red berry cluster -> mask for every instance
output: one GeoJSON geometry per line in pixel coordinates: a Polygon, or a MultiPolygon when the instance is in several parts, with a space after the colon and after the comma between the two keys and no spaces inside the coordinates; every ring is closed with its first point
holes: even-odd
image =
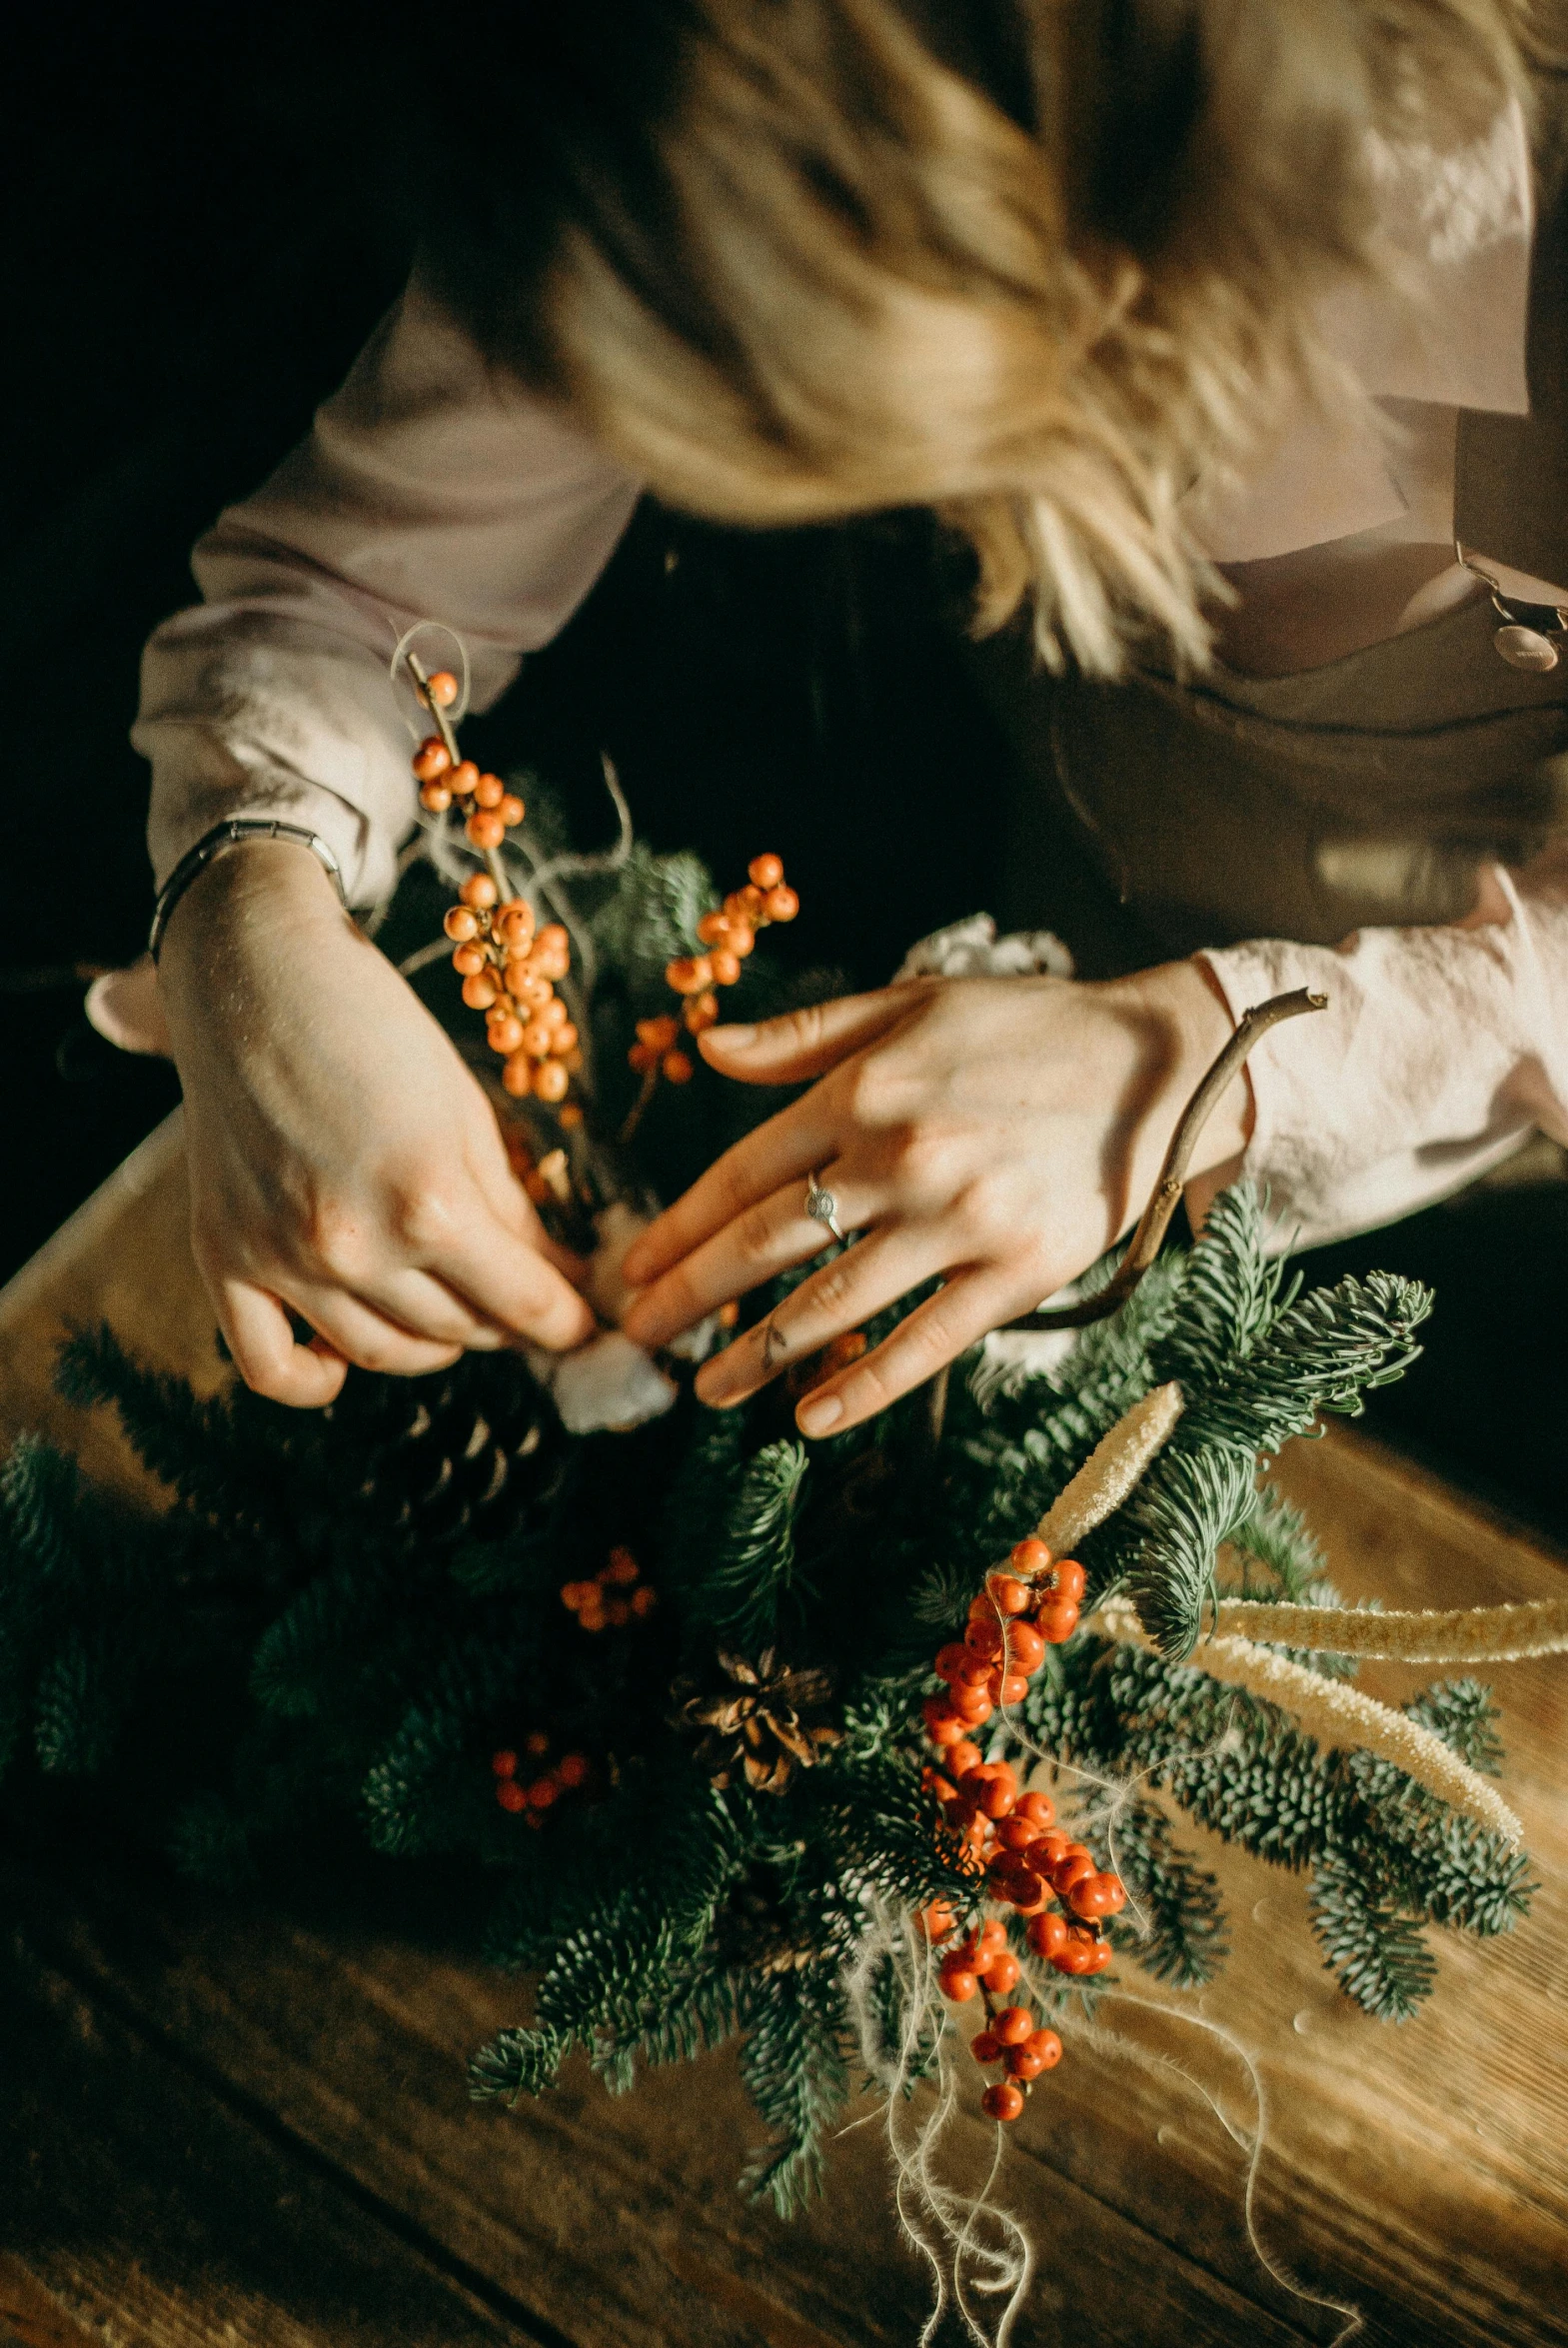
{"type": "Polygon", "coordinates": [[[526,811],[522,800],[508,791],[499,776],[481,771],[475,762],[458,757],[450,726],[440,714],[455,705],[460,687],[453,673],[440,670],[417,684],[421,697],[436,716],[440,731],[421,742],[412,761],[422,807],[430,814],[446,814],[456,801],[465,820],[465,832],[473,846],[485,853],[499,849],[508,830],[522,824],[526,811]]]}
{"type": "MultiPolygon", "coordinates": [[[[942,1991],[956,2002],[966,2002],[978,1992],[985,2003],[986,2026],[971,2039],[970,2052],[982,2066],[1001,2065],[1003,2076],[986,2087],[981,2106],[999,2121],[1013,2121],[1021,2113],[1029,2084],[1060,2061],[1063,2049],[1057,2032],[1037,2023],[1027,2005],[1003,2002],[1019,1980],[1020,1964],[1007,1947],[1005,1926],[992,1918],[943,1958],[941,1974],[942,1991]]],[[[1046,1802],[1046,1797],[1022,1797],[1046,1802]]]]}
{"type": "MultiPolygon", "coordinates": [[[[593,1773],[586,1755],[571,1750],[526,1781],[519,1776],[520,1754],[512,1748],[503,1748],[493,1753],[491,1765],[496,1781],[496,1798],[503,1810],[524,1815],[526,1823],[536,1827],[564,1793],[584,1788],[593,1773]]],[[[545,1731],[535,1729],[524,1740],[524,1753],[537,1763],[549,1750],[549,1738],[545,1731]]]]}
{"type": "Polygon", "coordinates": [[[784,884],[783,861],[775,854],[754,857],[749,867],[749,886],[727,897],[721,910],[704,916],[697,926],[697,939],[706,952],[671,960],[665,974],[670,988],[683,999],[679,1022],[669,1014],[638,1023],[637,1040],[628,1055],[630,1066],[645,1077],[645,1101],[662,1073],[670,1083],[686,1083],[694,1073],[693,1061],[680,1046],[681,1026],[694,1036],[717,1023],[721,1014],[715,988],[737,984],[743,962],[754,950],[757,932],[773,923],[792,922],[799,910],[798,895],[784,884]]]}
{"type": "MultiPolygon", "coordinates": [[[[984,1877],[987,1895],[1026,1916],[1029,1946],[1059,1973],[1079,1977],[1099,1972],[1112,1960],[1100,1923],[1125,1905],[1120,1878],[1099,1870],[1087,1848],[1055,1828],[1054,1806],[1043,1792],[1019,1793],[1015,1773],[1005,1762],[986,1762],[971,1735],[1002,1705],[1020,1702],[1049,1645],[1064,1642],[1076,1626],[1086,1576],[1075,1559],[1054,1560],[1044,1542],[1032,1536],[1013,1547],[1006,1570],[993,1573],[971,1604],[963,1638],[939,1649],[934,1666],[947,1691],[926,1701],[922,1715],[941,1764],[928,1772],[948,1825],[960,1838],[966,1867],[984,1877]]],[[[951,1910],[938,1902],[923,1918],[927,1934],[943,1948],[939,1978],[945,1995],[960,2003],[982,1993],[988,2022],[972,2043],[977,2061],[1002,2063],[1006,2075],[986,2089],[983,2108],[1000,2121],[1018,2117],[1029,2082],[1060,2059],[1060,2040],[1021,2006],[997,2006],[1019,1979],[1019,1965],[1007,1946],[1005,1925],[995,1917],[959,1941],[951,1910]]]]}
{"type": "Polygon", "coordinates": [[[504,1060],[502,1084],[516,1098],[532,1094],[548,1103],[560,1103],[568,1091],[571,1074],[582,1065],[578,1032],[554,986],[570,969],[570,946],[566,930],[557,923],[536,931],[534,909],[521,897],[500,906],[498,885],[488,873],[473,874],[462,884],[461,902],[448,911],[443,926],[456,945],[451,961],[463,979],[463,999],[470,1008],[486,1014],[488,1043],[504,1060]]]}
{"type": "Polygon", "coordinates": [[[582,1060],[577,1029],[554,987],[570,970],[570,942],[565,928],[554,923],[537,930],[534,909],[522,896],[501,903],[504,868],[496,856],[508,829],[522,823],[526,812],[522,800],[507,792],[500,779],[461,757],[448,712],[458,699],[459,683],[449,670],[427,675],[411,653],[407,663],[418,695],[439,729],[419,745],[412,761],[422,807],[439,816],[458,804],[470,844],[488,857],[490,870],[470,875],[444,921],[467,1006],[486,1015],[488,1043],[503,1058],[502,1085],[514,1097],[534,1096],[552,1106],[563,1102],[582,1060]]]}
{"type": "Polygon", "coordinates": [[[658,1606],[657,1592],[649,1584],[639,1584],[640,1568],[637,1558],[622,1544],[611,1549],[608,1561],[593,1578],[570,1581],[561,1588],[562,1602],[576,1615],[582,1628],[592,1633],[623,1626],[635,1617],[644,1618],[658,1606]]]}
{"type": "Polygon", "coordinates": [[[934,1670],[947,1684],[948,1694],[927,1699],[922,1712],[931,1741],[940,1749],[953,1747],[989,1719],[996,1704],[1015,1704],[1026,1694],[1028,1681],[1042,1664],[1046,1645],[1065,1642],[1076,1626],[1086,1576],[1076,1560],[1053,1560],[1045,1543],[1032,1535],[1014,1546],[1007,1570],[989,1575],[985,1589],[972,1600],[962,1641],[945,1644],[935,1656],[934,1670]]]}
{"type": "Polygon", "coordinates": [[[662,1073],[669,1082],[680,1085],[689,1081],[695,1072],[691,1057],[680,1047],[681,1024],[673,1016],[663,1015],[637,1022],[637,1041],[628,1053],[629,1064],[651,1083],[662,1073]]]}

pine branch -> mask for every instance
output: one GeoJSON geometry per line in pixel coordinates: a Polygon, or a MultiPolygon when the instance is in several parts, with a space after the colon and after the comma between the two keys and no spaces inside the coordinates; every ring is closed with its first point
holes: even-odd
{"type": "Polygon", "coordinates": [[[638,1009],[655,1000],[661,1010],[669,999],[663,971],[670,960],[695,951],[697,923],[720,902],[711,877],[701,858],[686,852],[661,857],[639,842],[616,876],[616,887],[591,917],[592,934],[602,965],[617,972],[638,1009]]]}
{"type": "Polygon", "coordinates": [[[1217,1976],[1228,1953],[1228,1924],[1217,1880],[1191,1853],[1177,1847],[1171,1822],[1159,1806],[1139,1796],[1125,1802],[1119,1795],[1089,1806],[1084,1821],[1086,1840],[1121,1877],[1139,1914],[1117,1919],[1110,1929],[1113,1944],[1156,1978],[1184,1988],[1200,1987],[1217,1976]]]}
{"type": "Polygon", "coordinates": [[[232,1520],[251,1501],[267,1498],[264,1486],[258,1490],[253,1450],[238,1440],[233,1408],[226,1396],[199,1400],[185,1380],[151,1369],[135,1359],[105,1324],[93,1330],[75,1332],[61,1350],[54,1379],[61,1396],[80,1409],[112,1403],[139,1459],[193,1510],[215,1521],[232,1520]]]}
{"type": "Polygon", "coordinates": [[[973,1879],[959,1866],[959,1848],[943,1825],[935,1799],[923,1786],[920,1762],[907,1754],[887,1752],[860,1756],[839,1755],[799,1790],[800,1826],[808,1846],[819,1851],[826,1878],[847,1889],[851,1902],[861,1886],[875,1889],[894,1905],[913,1909],[939,1897],[965,1908],[973,1898],[973,1879]]]}
{"type": "Polygon", "coordinates": [[[687,1447],[671,1479],[662,1514],[660,1541],[665,1582],[684,1596],[705,1580],[714,1557],[722,1551],[725,1528],[740,1488],[745,1462],[745,1413],[741,1410],[700,1412],[687,1447]]]}
{"type": "Polygon", "coordinates": [[[1254,1335],[1248,1351],[1196,1392],[1188,1391],[1189,1415],[1184,1442],[1225,1444],[1252,1459],[1276,1453],[1289,1438],[1305,1431],[1322,1411],[1359,1416],[1365,1392],[1401,1377],[1421,1352],[1410,1336],[1431,1311],[1432,1294],[1416,1283],[1375,1271],[1363,1282],[1347,1276],[1332,1288],[1310,1291],[1285,1309],[1265,1335],[1254,1335]]]}
{"type": "Polygon", "coordinates": [[[6,1548],[6,1572],[0,1584],[0,1613],[18,1625],[37,1626],[47,1602],[47,1591],[73,1587],[78,1573],[81,1478],[75,1461],[41,1439],[25,1434],[19,1437],[0,1470],[0,1525],[6,1548]]]}
{"type": "Polygon", "coordinates": [[[175,1870],[188,1879],[231,1894],[248,1886],[256,1877],[247,1824],[221,1796],[211,1791],[193,1796],[179,1808],[171,1824],[166,1845],[175,1870]]]}
{"type": "Polygon", "coordinates": [[[1240,1595],[1276,1595],[1289,1602],[1310,1603],[1327,1583],[1324,1556],[1302,1513],[1269,1485],[1257,1490],[1250,1513],[1233,1527],[1229,1541],[1246,1562],[1259,1564],[1270,1578],[1270,1586],[1254,1588],[1249,1578],[1240,1595]]]}
{"type": "Polygon", "coordinates": [[[255,1646],[250,1685],[258,1704],[282,1717],[302,1719],[323,1716],[361,1668],[374,1642],[385,1633],[388,1604],[407,1608],[409,1592],[392,1563],[360,1551],[309,1582],[270,1624],[255,1646]]]}
{"type": "Polygon", "coordinates": [[[1325,1962],[1335,1971],[1345,1991],[1375,2017],[1402,2022],[1412,2017],[1433,1987],[1437,1968],[1415,1920],[1371,1899],[1351,1868],[1335,1855],[1325,1854],[1314,1867],[1311,1906],[1313,1928],[1325,1952],[1325,1962]]]}
{"type": "Polygon", "coordinates": [[[1162,1345],[1160,1374],[1178,1378],[1188,1396],[1224,1388],[1294,1296],[1301,1282],[1297,1273],[1287,1288],[1284,1258],[1270,1258],[1264,1248],[1263,1201],[1255,1186],[1245,1181],[1223,1191],[1210,1208],[1202,1233],[1186,1257],[1177,1313],[1162,1345]]]}
{"type": "Polygon", "coordinates": [[[833,1973],[812,1967],[773,1976],[759,1985],[741,2058],[742,2077],[765,2124],[775,2131],[775,2141],[750,2161],[742,2185],[753,2197],[769,2196],[782,2217],[793,2216],[821,2187],[822,2136],[841,2108],[848,2091],[846,2008],[833,1973]]]}
{"type": "Polygon", "coordinates": [[[373,1846],[391,1853],[424,1853],[459,1844],[487,1791],[472,1764],[470,1741],[475,1723],[494,1711],[518,1684],[520,1658],[515,1645],[478,1629],[456,1638],[428,1680],[428,1692],[407,1707],[396,1732],[365,1775],[362,1801],[373,1846]]]}
{"type": "Polygon", "coordinates": [[[747,1463],[727,1513],[717,1554],[704,1582],[693,1591],[693,1614],[751,1655],[771,1645],[779,1633],[781,1609],[795,1580],[795,1523],[807,1470],[807,1454],[802,1443],[784,1439],[766,1446],[747,1463]]]}
{"type": "Polygon", "coordinates": [[[1500,1714],[1489,1687],[1469,1677],[1432,1684],[1404,1706],[1407,1715],[1447,1743],[1469,1767],[1487,1775],[1500,1775],[1504,1749],[1494,1726],[1500,1714]]]}
{"type": "Polygon", "coordinates": [[[76,1775],[94,1774],[104,1767],[111,1755],[122,1716],[123,1681],[113,1659],[100,1644],[73,1630],[40,1670],[34,1699],[36,1751],[40,1766],[47,1772],[76,1775]]]}
{"type": "Polygon", "coordinates": [[[526,2096],[537,2096],[554,2083],[570,2042],[548,2026],[534,2029],[507,2026],[473,2054],[467,2067],[470,2098],[475,2101],[500,2100],[514,2108],[526,2096]]]}
{"type": "Polygon", "coordinates": [[[1124,1513],[1124,1524],[1136,1543],[1128,1557],[1130,1592],[1142,1622],[1167,1656],[1178,1660],[1193,1651],[1201,1627],[1204,1604],[1213,1592],[1216,1553],[1252,1512],[1254,1466],[1250,1455],[1215,1446],[1192,1448],[1177,1437],[1124,1513]]]}
{"type": "Polygon", "coordinates": [[[741,2027],[751,1981],[746,1973],[712,1956],[672,1968],[660,2009],[645,2022],[631,2051],[650,2067],[663,2067],[679,2061],[689,2061],[726,2043],[741,2027]]]}

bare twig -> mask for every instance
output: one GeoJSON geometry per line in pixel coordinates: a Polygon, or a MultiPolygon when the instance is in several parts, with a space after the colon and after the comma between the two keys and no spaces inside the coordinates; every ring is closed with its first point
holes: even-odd
{"type": "MultiPolygon", "coordinates": [[[[454,768],[461,762],[461,755],[455,731],[446,712],[436,701],[430,690],[430,676],[412,649],[407,649],[404,658],[420,699],[433,721],[454,768]]],[[[512,885],[500,850],[483,851],[483,861],[497,887],[501,899],[504,904],[513,894],[512,885]]]]}
{"type": "Polygon", "coordinates": [[[1326,1007],[1327,997],[1302,989],[1280,995],[1243,1013],[1230,1040],[1199,1083],[1178,1120],[1156,1184],[1112,1279],[1095,1294],[1069,1306],[1033,1311],[1005,1324],[1010,1329],[1037,1331],[1082,1327],[1109,1316],[1123,1304],[1155,1260],[1182,1191],[1191,1157],[1207,1119],[1261,1037],[1282,1022],[1326,1007]]]}

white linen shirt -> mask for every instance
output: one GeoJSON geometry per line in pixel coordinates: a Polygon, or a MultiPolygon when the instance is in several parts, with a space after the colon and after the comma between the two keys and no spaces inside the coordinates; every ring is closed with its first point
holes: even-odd
{"type": "MultiPolygon", "coordinates": [[[[404,630],[423,618],[446,622],[470,648],[474,709],[488,709],[576,610],[609,560],[638,502],[640,483],[569,422],[495,372],[415,279],[299,447],[257,493],[223,514],[192,559],[203,603],[168,620],[148,643],[136,742],[154,766],[149,844],[159,884],[200,836],[229,816],[273,815],[320,833],[339,855],[352,903],[382,901],[413,818],[408,730],[387,665],[404,630]]],[[[1568,1142],[1568,853],[1513,881],[1493,876],[1493,918],[1454,928],[1361,931],[1334,949],[1265,940],[1208,952],[1205,959],[1234,1014],[1280,990],[1307,985],[1328,995],[1329,1011],[1275,1031],[1251,1057],[1255,1126],[1242,1169],[1268,1184],[1282,1244],[1309,1243],[1384,1223],[1459,1186],[1539,1129],[1568,1142]]],[[[1361,391],[1330,423],[1305,406],[1247,483],[1194,489],[1190,520],[1215,560],[1228,565],[1346,542],[1333,592],[1352,595],[1358,548],[1452,537],[1453,421],[1460,407],[1526,412],[1525,340],[1531,223],[1523,122],[1513,109],[1463,156],[1385,156],[1387,232],[1404,268],[1401,295],[1346,291],[1323,320],[1330,344],[1361,391]]],[[[1457,565],[1425,591],[1399,625],[1416,625],[1467,589],[1457,565]]],[[[1557,587],[1508,575],[1515,591],[1568,602],[1557,587]]]]}

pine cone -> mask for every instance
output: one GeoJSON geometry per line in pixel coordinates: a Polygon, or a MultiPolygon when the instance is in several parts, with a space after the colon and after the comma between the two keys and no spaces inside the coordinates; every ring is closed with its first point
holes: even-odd
{"type": "Polygon", "coordinates": [[[717,1660],[730,1684],[712,1693],[684,1680],[672,1691],[679,1703],[671,1723],[678,1728],[703,1730],[695,1756],[722,1789],[740,1773],[753,1790],[781,1794],[790,1785],[796,1767],[809,1767],[842,1736],[840,1729],[801,1716],[820,1710],[831,1694],[831,1677],[820,1668],[797,1671],[779,1665],[774,1649],[768,1649],[754,1666],[741,1655],[721,1650],[717,1660]]]}
{"type": "Polygon", "coordinates": [[[503,1538],[548,1488],[559,1470],[564,1444],[555,1412],[520,1360],[471,1358],[442,1377],[410,1382],[393,1378],[361,1379],[324,1415],[344,1418],[344,1473],[360,1473],[357,1498],[376,1524],[425,1540],[503,1538]]]}

